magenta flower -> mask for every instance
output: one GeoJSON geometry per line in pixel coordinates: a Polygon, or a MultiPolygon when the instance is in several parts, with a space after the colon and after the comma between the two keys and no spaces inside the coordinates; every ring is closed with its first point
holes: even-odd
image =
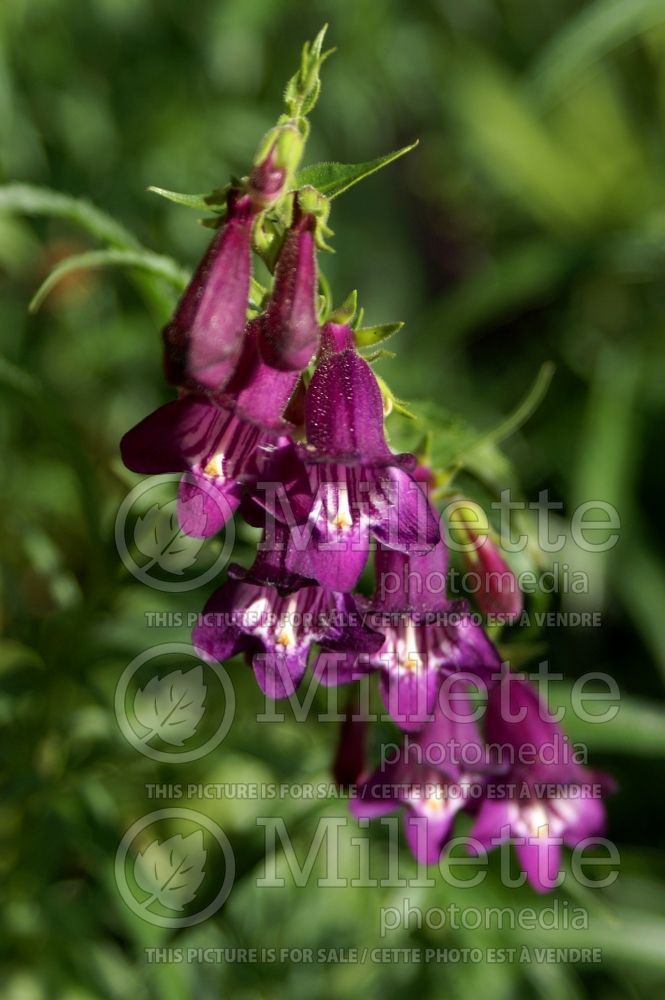
{"type": "Polygon", "coordinates": [[[482,780],[475,767],[467,765],[466,760],[477,761],[483,758],[483,745],[472,717],[472,706],[459,690],[456,694],[454,707],[438,705],[432,721],[425,726],[416,738],[406,737],[398,759],[379,768],[359,784],[355,797],[350,800],[350,811],[358,818],[374,818],[403,807],[406,838],[412,853],[421,864],[437,864],[443,848],[450,835],[455,816],[462,809],[471,807],[474,801],[473,790],[482,780]]]}
{"type": "Polygon", "coordinates": [[[251,198],[236,191],[229,196],[227,220],[215,236],[186,289],[171,320],[163,332],[166,377],[171,384],[195,389],[222,390],[232,376],[242,348],[242,335],[246,320],[251,270],[251,237],[255,210],[251,198]]]}
{"type": "Polygon", "coordinates": [[[254,481],[259,475],[262,455],[273,447],[286,426],[281,417],[296,384],[298,374],[276,372],[261,361],[258,354],[255,324],[251,323],[244,338],[243,352],[235,373],[224,394],[187,393],[158,409],[125,434],[120,445],[123,461],[130,470],[146,474],[183,473],[178,496],[178,516],[183,532],[196,537],[206,537],[220,530],[239,505],[244,484],[254,481]]]}
{"type": "Polygon", "coordinates": [[[501,666],[499,654],[479,624],[474,621],[463,602],[451,602],[445,596],[446,549],[442,541],[428,553],[408,555],[380,546],[376,554],[376,580],[375,593],[367,614],[367,621],[385,637],[379,651],[359,656],[320,655],[315,670],[326,685],[350,682],[368,671],[380,671],[380,689],[385,706],[395,722],[405,731],[419,730],[431,716],[443,678],[457,672],[488,678],[501,666]]]}
{"type": "Polygon", "coordinates": [[[278,258],[272,293],[265,312],[261,318],[259,344],[262,357],[271,366],[283,371],[301,370],[306,368],[317,352],[319,341],[319,328],[316,312],[316,294],[317,282],[315,237],[316,219],[314,215],[302,212],[296,200],[292,225],[287,233],[278,258]]]}
{"type": "Polygon", "coordinates": [[[523,597],[515,574],[507,562],[499,545],[488,525],[486,516],[480,507],[471,501],[465,500],[456,503],[451,514],[451,527],[454,532],[461,532],[465,542],[462,557],[468,571],[476,577],[473,595],[478,606],[484,613],[504,616],[509,620],[519,615],[523,607],[523,597]]]}
{"type": "Polygon", "coordinates": [[[518,676],[507,673],[501,682],[490,691],[486,727],[489,755],[503,755],[504,775],[495,779],[488,788],[488,795],[482,804],[470,836],[486,849],[513,840],[520,865],[532,887],[539,892],[549,891],[556,883],[561,863],[561,844],[573,847],[587,838],[602,835],[605,827],[605,811],[601,796],[613,788],[613,782],[605,775],[595,772],[568,758],[571,752],[559,725],[551,719],[546,706],[528,682],[518,676]]]}
{"type": "Polygon", "coordinates": [[[509,619],[516,617],[521,613],[523,606],[523,597],[515,574],[506,561],[497,543],[489,536],[478,539],[479,547],[471,553],[465,553],[465,559],[469,568],[477,573],[479,578],[479,587],[474,594],[475,600],[482,611],[486,614],[502,615],[509,619]]]}
{"type": "Polygon", "coordinates": [[[292,529],[292,542],[287,564],[304,575],[316,579],[323,586],[340,592],[353,589],[367,561],[370,535],[388,545],[406,549],[414,545],[430,548],[440,540],[439,524],[417,482],[407,472],[415,463],[413,456],[392,454],[385,440],[381,391],[368,363],[350,345],[353,333],[348,327],[329,324],[324,329],[324,355],[308,387],[305,405],[305,427],[307,444],[299,449],[300,463],[292,450],[285,450],[273,470],[273,478],[283,484],[278,492],[264,501],[269,511],[287,522],[292,529]]]}
{"type": "Polygon", "coordinates": [[[276,549],[259,553],[253,567],[248,572],[236,567],[229,571],[234,577],[217,590],[207,602],[200,621],[193,631],[193,644],[201,655],[221,662],[243,651],[250,658],[259,686],[268,697],[275,699],[287,697],[295,691],[305,673],[309,651],[315,642],[330,650],[374,649],[381,643],[381,637],[364,624],[352,595],[335,593],[320,587],[312,581],[296,578],[287,572],[282,576],[285,547],[280,541],[276,549]]]}

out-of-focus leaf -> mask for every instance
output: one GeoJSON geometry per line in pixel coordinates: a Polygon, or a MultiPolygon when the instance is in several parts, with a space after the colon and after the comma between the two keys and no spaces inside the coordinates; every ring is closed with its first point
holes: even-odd
{"type": "Polygon", "coordinates": [[[496,446],[525,423],[541,403],[548,389],[555,367],[548,361],[540,369],[533,384],[524,398],[510,415],[495,428],[486,432],[481,432],[427,400],[407,404],[409,408],[408,414],[414,419],[418,434],[427,433],[429,442],[429,462],[436,473],[456,467],[466,467],[484,481],[492,485],[505,485],[510,477],[510,464],[496,446]]]}
{"type": "MultiPolygon", "coordinates": [[[[34,215],[42,215],[63,219],[79,226],[95,238],[105,243],[115,251],[132,252],[142,256],[150,256],[159,260],[160,256],[144,248],[134,235],[114,219],[87,201],[58,193],[45,188],[22,184],[0,185],[0,209],[34,215]]],[[[168,258],[163,258],[163,265],[155,264],[156,270],[148,266],[136,265],[136,284],[158,316],[160,321],[164,321],[172,311],[173,301],[152,279],[156,276],[172,282],[176,280],[173,269],[178,267],[168,258]]],[[[66,267],[67,261],[63,261],[61,266],[66,267]]]]}
{"type": "Polygon", "coordinates": [[[575,78],[599,61],[612,50],[649,28],[665,22],[665,6],[661,0],[596,0],[575,14],[551,40],[534,65],[530,75],[529,88],[541,101],[550,102],[561,98],[575,78]]]}
{"type": "Polygon", "coordinates": [[[571,741],[583,741],[591,750],[642,756],[665,756],[665,710],[650,703],[622,695],[618,701],[610,697],[606,687],[594,689],[591,683],[585,685],[577,694],[594,692],[593,702],[582,702],[585,713],[600,717],[599,721],[589,721],[572,708],[572,686],[567,682],[551,682],[550,708],[565,708],[564,726],[571,741]]]}
{"type": "Polygon", "coordinates": [[[430,310],[425,319],[425,324],[438,331],[438,339],[441,344],[448,345],[460,339],[469,332],[487,323],[496,321],[554,291],[573,263],[569,254],[550,242],[534,241],[519,246],[493,261],[450,293],[430,310]]]}
{"type": "Polygon", "coordinates": [[[39,391],[39,386],[36,380],[29,373],[25,372],[6,358],[0,356],[0,382],[10,387],[28,395],[36,395],[39,391]]]}
{"type": "MultiPolygon", "coordinates": [[[[197,539],[185,534],[180,527],[176,502],[171,501],[160,508],[159,504],[154,504],[147,513],[138,518],[134,528],[134,539],[139,551],[151,560],[142,569],[147,570],[156,565],[175,575],[180,575],[193,564],[204,543],[204,539],[197,539]]],[[[187,502],[196,505],[199,501],[199,497],[187,502]]]]}
{"type": "Polygon", "coordinates": [[[414,149],[418,144],[418,140],[411,144],[379,158],[359,164],[344,164],[333,162],[318,163],[306,167],[297,174],[294,184],[297,188],[310,184],[327,197],[333,199],[364,179],[414,149]]]}
{"type": "Polygon", "coordinates": [[[665,681],[665,630],[663,626],[663,608],[665,608],[665,574],[654,552],[632,530],[625,546],[631,557],[625,559],[614,580],[620,598],[635,624],[646,646],[650,651],[664,681],[665,681]]]}
{"type": "Polygon", "coordinates": [[[614,965],[627,965],[629,969],[634,963],[643,964],[653,969],[665,970],[665,952],[661,946],[665,929],[665,920],[661,917],[645,912],[622,909],[603,922],[596,917],[583,929],[567,926],[561,920],[555,928],[536,923],[533,928],[512,930],[506,935],[513,945],[530,949],[567,948],[600,948],[603,960],[614,965]]]}
{"type": "Polygon", "coordinates": [[[117,248],[130,249],[138,247],[139,243],[132,233],[110,216],[86,200],[73,197],[35,186],[17,183],[0,186],[0,210],[7,210],[32,215],[40,215],[61,218],[79,226],[95,238],[117,248]]]}
{"type": "Polygon", "coordinates": [[[144,250],[111,250],[93,250],[64,259],[56,265],[34,295],[29,305],[29,312],[36,312],[55,285],[64,277],[73,271],[112,266],[118,266],[137,269],[162,278],[179,291],[185,288],[190,277],[187,271],[179,266],[171,258],[144,250]]]}
{"type": "MultiPolygon", "coordinates": [[[[621,515],[625,511],[630,489],[636,432],[636,402],[639,385],[641,360],[635,354],[605,349],[597,358],[591,378],[591,384],[584,424],[580,434],[578,458],[575,464],[571,493],[574,507],[594,500],[612,507],[621,515]]],[[[605,550],[595,547],[591,550],[576,545],[574,549],[575,569],[587,574],[587,593],[575,596],[576,607],[585,602],[593,611],[603,606],[608,576],[609,560],[614,550],[605,550]]]]}
{"type": "Polygon", "coordinates": [[[207,853],[203,845],[203,833],[199,829],[186,837],[178,834],[161,843],[156,839],[143,852],[139,853],[135,861],[134,872],[137,883],[142,889],[150,894],[150,899],[144,902],[143,906],[148,908],[151,902],[156,899],[164,906],[171,910],[180,911],[194,898],[205,874],[204,868],[207,853]]]}
{"type": "Polygon", "coordinates": [[[541,367],[531,387],[524,398],[510,415],[493,430],[488,432],[482,440],[489,442],[499,443],[513,434],[527,421],[540,405],[547,393],[555,370],[553,363],[545,362],[541,367]]]}
{"type": "Polygon", "coordinates": [[[500,191],[508,193],[521,210],[559,235],[580,234],[596,223],[603,193],[585,165],[573,157],[539,115],[538,111],[520,90],[518,83],[490,60],[469,55],[460,65],[455,76],[455,85],[443,95],[460,126],[460,138],[477,170],[492,181],[500,191]]]}
{"type": "Polygon", "coordinates": [[[39,575],[46,581],[48,590],[55,605],[61,609],[71,608],[81,601],[81,591],[78,582],[66,566],[61,552],[51,538],[43,531],[33,526],[25,530],[22,539],[22,546],[28,561],[39,575]]]}
{"type": "Polygon", "coordinates": [[[184,673],[180,669],[161,677],[153,676],[145,687],[137,691],[134,701],[134,712],[139,723],[149,731],[146,741],[156,735],[170,745],[180,746],[195,733],[204,711],[204,705],[207,689],[203,681],[202,667],[200,665],[184,673]]]}
{"type": "Polygon", "coordinates": [[[20,669],[24,670],[44,667],[44,663],[37,651],[16,640],[8,639],[0,639],[0,676],[11,673],[12,671],[20,669]]]}

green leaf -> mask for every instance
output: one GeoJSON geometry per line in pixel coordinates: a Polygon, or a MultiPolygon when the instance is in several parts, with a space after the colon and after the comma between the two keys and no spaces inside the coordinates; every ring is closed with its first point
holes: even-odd
{"type": "Polygon", "coordinates": [[[543,240],[529,240],[504,254],[484,267],[430,309],[424,320],[425,325],[440,330],[441,343],[447,346],[462,339],[469,333],[510,314],[546,296],[551,295],[575,263],[571,254],[543,240]]]}
{"type": "MultiPolygon", "coordinates": [[[[122,225],[87,201],[58,193],[48,189],[24,184],[10,184],[0,187],[0,211],[5,210],[31,215],[41,215],[65,220],[79,227],[114,250],[134,253],[143,258],[144,264],[135,263],[137,269],[135,284],[155,312],[159,322],[164,322],[170,313],[173,306],[172,298],[153,280],[155,276],[170,280],[168,272],[174,275],[175,265],[170,261],[170,267],[154,264],[159,257],[143,247],[137,238],[122,225]],[[154,267],[145,262],[146,257],[153,258],[154,267]]],[[[46,283],[51,282],[46,290],[40,289],[32,304],[33,310],[59,277],[73,266],[63,261],[48,278],[46,283]]],[[[96,264],[88,265],[80,257],[78,266],[99,266],[113,261],[98,260],[96,264]]],[[[161,258],[164,263],[169,258],[161,258]]]]}
{"type": "Polygon", "coordinates": [[[181,292],[185,288],[189,279],[189,274],[168,257],[152,253],[146,250],[129,251],[121,250],[95,250],[72,256],[60,262],[50,273],[33,297],[29,305],[29,312],[36,312],[52,289],[64,276],[73,271],[108,266],[121,266],[139,269],[164,279],[181,292]]]}
{"type": "Polygon", "coordinates": [[[314,164],[306,167],[297,174],[295,181],[295,187],[310,185],[330,199],[337,197],[362,180],[386,166],[412,150],[418,145],[418,140],[411,144],[374,160],[359,164],[344,164],[333,162],[326,162],[314,164]]]}
{"type": "Polygon", "coordinates": [[[643,641],[665,682],[665,634],[662,627],[662,613],[665,606],[665,573],[656,553],[645,537],[645,530],[634,531],[639,518],[633,514],[625,520],[631,525],[631,531],[625,548],[630,551],[630,558],[614,578],[614,586],[643,641]]]}
{"type": "Polygon", "coordinates": [[[64,219],[79,226],[97,239],[117,248],[124,249],[137,249],[140,245],[135,236],[119,223],[87,201],[62,194],[47,189],[24,184],[11,184],[0,187],[0,210],[8,210],[30,215],[42,215],[64,219]]]}
{"type": "Polygon", "coordinates": [[[197,830],[187,836],[178,834],[161,843],[156,839],[143,851],[137,855],[134,866],[134,876],[139,887],[149,894],[147,899],[142,901],[141,906],[147,910],[155,899],[168,909],[178,911],[194,899],[197,891],[205,876],[205,864],[207,853],[204,847],[203,831],[197,830]]]}
{"type": "Polygon", "coordinates": [[[155,186],[149,186],[147,190],[174,203],[200,211],[212,211],[221,214],[226,210],[226,199],[225,192],[221,190],[208,193],[191,194],[173,191],[155,186]]]}
{"type": "Polygon", "coordinates": [[[590,721],[574,710],[571,704],[572,688],[568,681],[556,681],[551,683],[550,708],[565,708],[564,725],[571,741],[585,742],[592,750],[626,754],[633,756],[660,757],[665,755],[665,711],[660,707],[640,699],[628,698],[624,695],[618,700],[609,696],[606,686],[595,689],[590,683],[577,690],[581,697],[590,692],[594,692],[594,701],[581,701],[586,714],[599,716],[598,721],[590,721]],[[604,692],[608,698],[601,697],[604,692]]]}
{"type": "Polygon", "coordinates": [[[134,697],[134,713],[138,722],[148,731],[140,738],[143,745],[156,736],[171,746],[181,746],[195,733],[203,715],[207,689],[203,679],[203,669],[200,665],[187,671],[175,670],[163,676],[153,676],[143,688],[139,688],[134,697]]]}
{"type": "Polygon", "coordinates": [[[655,25],[665,22],[665,6],[662,0],[595,0],[597,2],[586,5],[567,22],[546,47],[531,72],[529,89],[540,101],[547,102],[560,98],[567,87],[582,73],[598,62],[612,50],[655,25]]]}
{"type": "Polygon", "coordinates": [[[404,322],[395,322],[376,326],[357,329],[355,332],[355,343],[358,348],[365,348],[373,346],[391,337],[402,329],[404,322]]]}
{"type": "MultiPolygon", "coordinates": [[[[590,385],[585,408],[578,430],[577,458],[571,470],[570,501],[573,508],[593,498],[601,498],[605,504],[610,504],[630,524],[627,509],[635,488],[633,481],[635,457],[640,442],[641,428],[639,412],[644,359],[638,351],[604,346],[596,354],[589,372],[590,385]]],[[[577,597],[577,606],[590,610],[602,609],[617,572],[611,570],[616,553],[610,546],[592,550],[585,546],[574,546],[575,569],[585,574],[587,591],[577,597]]]]}
{"type": "Polygon", "coordinates": [[[38,382],[29,374],[4,357],[0,355],[0,383],[5,385],[29,396],[33,396],[38,394],[40,388],[38,382]]]}
{"type": "Polygon", "coordinates": [[[449,443],[449,451],[452,455],[448,462],[449,465],[466,466],[480,478],[496,483],[510,476],[510,466],[506,458],[498,449],[498,444],[516,432],[533,414],[544,398],[549,387],[555,368],[551,362],[545,362],[541,367],[532,385],[524,398],[510,415],[494,428],[484,433],[475,432],[468,426],[457,425],[458,432],[449,443]],[[458,453],[451,446],[456,438],[458,442],[458,453]]]}
{"type": "MultiPolygon", "coordinates": [[[[420,434],[430,431],[430,463],[435,472],[465,467],[480,479],[494,486],[507,484],[511,475],[510,464],[498,447],[499,443],[515,432],[533,413],[545,396],[554,371],[552,363],[546,362],[541,368],[526,395],[511,414],[493,429],[482,432],[430,401],[420,401],[408,404],[415,421],[410,433],[416,430],[420,434]]],[[[402,440],[399,446],[405,450],[415,450],[409,442],[402,440]]]]}
{"type": "Polygon", "coordinates": [[[531,387],[524,398],[510,415],[493,430],[483,436],[482,441],[498,443],[515,433],[533,414],[545,397],[554,374],[555,368],[554,364],[548,361],[542,365],[531,387]]]}

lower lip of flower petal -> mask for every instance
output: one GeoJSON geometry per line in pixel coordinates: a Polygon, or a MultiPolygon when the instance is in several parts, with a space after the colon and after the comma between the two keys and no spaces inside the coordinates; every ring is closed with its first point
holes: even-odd
{"type": "Polygon", "coordinates": [[[245,475],[252,466],[263,435],[261,428],[242,419],[230,412],[221,434],[214,444],[210,454],[200,469],[204,474],[212,478],[235,479],[245,475]]]}

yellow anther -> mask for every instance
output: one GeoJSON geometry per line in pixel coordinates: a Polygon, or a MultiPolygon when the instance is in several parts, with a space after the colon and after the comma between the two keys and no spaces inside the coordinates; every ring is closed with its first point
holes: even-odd
{"type": "Polygon", "coordinates": [[[223,466],[224,456],[221,452],[212,456],[203,469],[204,474],[213,478],[222,478],[224,474],[223,466]]]}
{"type": "Polygon", "coordinates": [[[332,523],[337,528],[341,530],[345,530],[352,527],[353,522],[349,512],[341,509],[337,514],[332,523]]]}

